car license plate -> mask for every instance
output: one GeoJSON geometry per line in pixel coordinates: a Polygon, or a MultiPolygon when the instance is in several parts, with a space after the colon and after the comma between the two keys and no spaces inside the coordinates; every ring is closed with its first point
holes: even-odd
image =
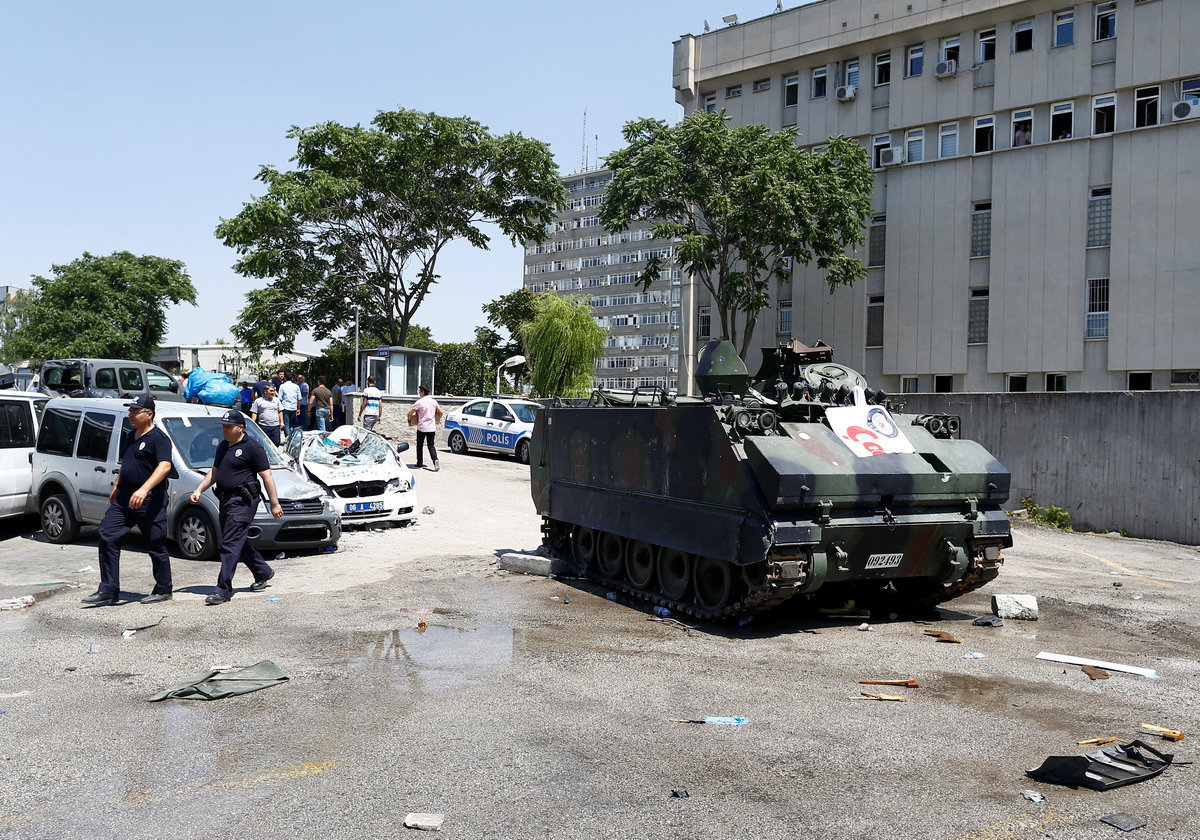
{"type": "Polygon", "coordinates": [[[370,502],[347,503],[345,509],[345,513],[379,511],[384,509],[384,503],[380,501],[370,502]]]}

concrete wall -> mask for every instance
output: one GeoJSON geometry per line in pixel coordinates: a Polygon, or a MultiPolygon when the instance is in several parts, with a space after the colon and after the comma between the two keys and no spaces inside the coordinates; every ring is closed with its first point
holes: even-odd
{"type": "Polygon", "coordinates": [[[1031,497],[1042,506],[1058,505],[1071,514],[1073,526],[1081,529],[1124,530],[1136,537],[1163,539],[1193,545],[1200,544],[1200,444],[1193,432],[1200,407],[1200,391],[1153,391],[1149,392],[985,393],[916,394],[902,395],[907,413],[942,412],[961,415],[963,436],[979,441],[1013,473],[1009,508],[1019,508],[1022,497],[1031,497]]]}

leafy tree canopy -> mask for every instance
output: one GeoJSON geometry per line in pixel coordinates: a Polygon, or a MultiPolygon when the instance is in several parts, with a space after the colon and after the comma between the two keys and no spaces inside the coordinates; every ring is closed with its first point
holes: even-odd
{"type": "Polygon", "coordinates": [[[220,221],[215,235],[241,255],[234,268],[246,277],[269,280],[268,286],[250,292],[233,333],[244,343],[281,352],[290,350],[297,334],[307,328],[320,340],[343,331],[359,306],[362,330],[380,335],[388,345],[408,345],[413,316],[439,278],[436,261],[448,243],[461,239],[486,250],[491,240],[481,226],[492,223],[515,244],[545,239],[545,227],[563,204],[564,193],[551,152],[544,143],[512,133],[496,137],[474,120],[401,109],[379,112],[368,127],[327,123],[308,128],[293,127],[287,136],[297,141],[294,170],[280,171],[265,165],[258,173],[267,193],[245,205],[237,216],[220,221]]]}
{"type": "Polygon", "coordinates": [[[592,390],[592,377],[596,359],[602,355],[607,331],[595,322],[588,297],[545,294],[537,296],[535,316],[521,328],[531,369],[530,375],[533,393],[539,396],[583,397],[592,390]]]}
{"type": "MultiPolygon", "coordinates": [[[[786,278],[783,261],[789,256],[806,265],[814,261],[825,273],[830,290],[852,284],[866,274],[863,265],[848,249],[863,242],[872,189],[872,172],[866,151],[857,143],[841,137],[831,138],[824,153],[812,154],[798,150],[794,129],[772,132],[760,124],[731,128],[724,114],[697,111],[673,126],[651,118],[626,123],[623,134],[628,146],[605,159],[615,173],[600,211],[601,222],[611,230],[625,230],[633,220],[652,220],[655,237],[678,238],[678,264],[709,289],[725,335],[745,359],[759,313],[770,304],[770,277],[786,278]]],[[[661,275],[664,259],[650,259],[641,279],[647,285],[661,275]]]]}
{"type": "Polygon", "coordinates": [[[489,352],[489,357],[493,364],[497,364],[514,355],[529,356],[522,332],[523,326],[534,319],[537,309],[537,301],[541,293],[535,293],[528,289],[521,288],[483,305],[482,309],[487,316],[488,323],[497,329],[505,330],[511,338],[505,343],[497,332],[481,327],[490,335],[491,341],[485,344],[489,352]]]}
{"type": "Polygon", "coordinates": [[[34,276],[32,288],[22,306],[21,321],[6,339],[2,353],[6,358],[42,360],[56,358],[91,357],[148,360],[166,333],[168,304],[195,303],[196,292],[181,262],[153,256],[137,256],[124,251],[98,257],[87,253],[69,264],[52,266],[52,277],[34,276]]]}

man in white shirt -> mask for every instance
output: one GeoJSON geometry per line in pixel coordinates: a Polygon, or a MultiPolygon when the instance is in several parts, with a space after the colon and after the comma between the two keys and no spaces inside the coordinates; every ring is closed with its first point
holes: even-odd
{"type": "Polygon", "coordinates": [[[282,406],[282,422],[284,439],[290,436],[292,429],[298,425],[303,425],[298,420],[300,413],[301,388],[294,380],[292,373],[288,373],[285,377],[285,381],[280,387],[278,396],[282,406]]]}
{"type": "Polygon", "coordinates": [[[382,393],[375,385],[376,380],[374,376],[367,376],[367,386],[362,393],[362,401],[358,417],[364,429],[371,430],[382,417],[382,393]]]}

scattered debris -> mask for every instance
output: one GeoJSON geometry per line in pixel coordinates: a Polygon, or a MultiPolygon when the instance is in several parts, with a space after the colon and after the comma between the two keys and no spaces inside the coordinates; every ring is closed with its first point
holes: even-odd
{"type": "Polygon", "coordinates": [[[661,606],[656,606],[652,609],[655,615],[661,617],[669,617],[671,614],[671,609],[661,606]]]}
{"type": "Polygon", "coordinates": [[[968,652],[963,658],[976,660],[984,658],[984,654],[980,652],[968,652]]]}
{"type": "Polygon", "coordinates": [[[606,596],[608,600],[613,601],[617,601],[618,599],[617,593],[614,591],[609,591],[606,596]]]}
{"type": "Polygon", "coordinates": [[[1149,734],[1154,734],[1158,735],[1165,740],[1176,742],[1181,740],[1185,737],[1183,732],[1179,730],[1161,727],[1142,722],[1140,725],[1142,731],[1149,734]]]}
{"type": "Polygon", "coordinates": [[[851,699],[871,699],[881,701],[885,701],[906,702],[906,697],[901,695],[879,694],[864,691],[860,693],[861,697],[851,697],[851,699]]]}
{"type": "Polygon", "coordinates": [[[668,719],[668,722],[672,722],[696,724],[728,725],[737,726],[747,725],[750,719],[746,717],[731,717],[707,716],[701,719],[668,719]]]}
{"type": "Polygon", "coordinates": [[[1112,585],[1113,585],[1114,588],[1121,588],[1123,585],[1123,583],[1119,581],[1114,581],[1112,585]]]}
{"type": "Polygon", "coordinates": [[[1070,786],[1082,786],[1098,790],[1105,790],[1146,780],[1161,774],[1173,761],[1174,755],[1159,752],[1138,739],[1128,744],[1118,744],[1081,755],[1048,757],[1040,766],[1027,771],[1026,775],[1039,781],[1070,786]]]}
{"type": "Polygon", "coordinates": [[[422,509],[422,514],[427,515],[434,515],[435,511],[434,507],[426,505],[422,509]]]}
{"type": "Polygon", "coordinates": [[[272,594],[267,596],[265,600],[269,602],[274,602],[282,600],[281,596],[276,595],[272,594]]]}
{"type": "Polygon", "coordinates": [[[133,637],[137,631],[133,629],[126,629],[122,631],[122,636],[127,639],[133,637]]]}
{"type": "Polygon", "coordinates": [[[7,610],[14,610],[32,606],[35,599],[31,596],[18,597],[0,600],[0,611],[7,610]]]}
{"type": "Polygon", "coordinates": [[[158,621],[147,625],[131,628],[124,629],[122,633],[123,638],[129,639],[139,631],[146,630],[159,626],[166,617],[164,614],[158,621]]]}
{"type": "Polygon", "coordinates": [[[427,629],[427,623],[424,619],[420,619],[417,624],[417,630],[422,633],[427,629]]]}
{"type": "Polygon", "coordinates": [[[1076,742],[1079,745],[1101,745],[1115,742],[1125,744],[1129,742],[1116,737],[1109,736],[1089,739],[1076,742]]]}
{"type": "Polygon", "coordinates": [[[860,680],[859,683],[866,685],[875,685],[898,686],[917,688],[919,682],[915,679],[899,679],[897,680],[860,680]]]}
{"type": "Polygon", "coordinates": [[[30,692],[28,691],[20,691],[22,692],[0,694],[0,698],[7,699],[17,698],[21,697],[28,696],[30,692]]]}
{"type": "Polygon", "coordinates": [[[285,552],[278,552],[273,559],[277,561],[284,560],[287,556],[285,552]]]}
{"type": "Polygon", "coordinates": [[[672,790],[672,797],[677,798],[689,798],[689,792],[683,788],[678,790],[672,790]]]}
{"type": "Polygon", "coordinates": [[[1121,664],[1043,651],[1036,655],[1037,659],[1075,665],[1089,665],[1107,670],[1129,673],[1153,679],[1160,678],[1154,670],[1140,667],[1121,664]]]}
{"type": "Polygon", "coordinates": [[[960,644],[962,640],[945,631],[925,630],[924,634],[928,636],[934,637],[937,642],[940,642],[960,644]]]}
{"type": "Polygon", "coordinates": [[[1032,621],[1038,621],[1038,606],[1036,597],[1029,595],[992,595],[992,612],[1000,618],[1005,619],[1032,621]]]}
{"type": "Polygon", "coordinates": [[[569,596],[564,596],[563,600],[563,604],[566,605],[571,603],[571,600],[569,596]]]}
{"type": "Polygon", "coordinates": [[[102,647],[101,643],[90,643],[87,649],[87,654],[97,654],[101,651],[102,647]]]}
{"type": "Polygon", "coordinates": [[[1043,803],[1045,800],[1045,796],[1035,791],[1029,790],[1022,790],[1021,793],[1024,798],[1036,804],[1043,803]]]}
{"type": "Polygon", "coordinates": [[[424,813],[410,813],[406,815],[404,822],[405,827],[420,830],[439,831],[444,821],[444,815],[440,814],[424,813]]]}
{"type": "Polygon", "coordinates": [[[172,699],[188,699],[211,700],[248,693],[281,684],[289,679],[274,663],[265,660],[253,665],[230,671],[211,670],[205,675],[162,691],[150,697],[150,702],[172,699]]]}
{"type": "Polygon", "coordinates": [[[864,622],[856,628],[860,631],[871,631],[874,629],[868,622],[864,622]]]}
{"type": "Polygon", "coordinates": [[[1127,832],[1143,827],[1147,825],[1146,821],[1127,813],[1118,813],[1099,818],[1100,821],[1127,832]]]}
{"type": "Polygon", "coordinates": [[[973,621],[973,626],[982,626],[999,627],[1003,626],[1003,620],[997,615],[986,615],[978,618],[973,621]]]}
{"type": "Polygon", "coordinates": [[[1107,670],[1091,665],[1082,665],[1081,670],[1093,681],[1097,680],[1108,679],[1110,675],[1107,670]]]}
{"type": "Polygon", "coordinates": [[[1140,600],[1144,597],[1143,593],[1140,592],[1132,594],[1132,599],[1135,600],[1140,600]]]}

